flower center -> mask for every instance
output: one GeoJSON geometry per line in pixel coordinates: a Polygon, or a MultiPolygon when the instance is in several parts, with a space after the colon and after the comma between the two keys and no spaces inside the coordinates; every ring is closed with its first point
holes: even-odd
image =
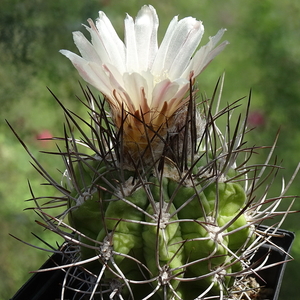
{"type": "Polygon", "coordinates": [[[164,69],[165,70],[162,70],[160,74],[153,74],[153,80],[154,86],[158,84],[164,80],[167,79],[169,79],[169,75],[168,70],[164,69]]]}

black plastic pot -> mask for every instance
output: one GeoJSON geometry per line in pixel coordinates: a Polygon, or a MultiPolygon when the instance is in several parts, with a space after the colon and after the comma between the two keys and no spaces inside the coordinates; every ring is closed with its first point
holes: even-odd
{"type": "MultiPolygon", "coordinates": [[[[60,298],[62,284],[65,274],[62,270],[35,273],[20,289],[10,300],[55,300],[60,298]]],[[[282,229],[276,230],[276,235],[271,237],[270,243],[267,243],[261,247],[254,257],[252,262],[258,261],[264,256],[269,255],[267,263],[268,265],[273,263],[284,262],[289,259],[287,253],[289,253],[295,236],[292,232],[282,229]],[[282,249],[281,251],[278,247],[282,249]]],[[[282,281],[286,265],[286,263],[282,263],[276,266],[257,272],[256,280],[268,290],[271,294],[267,299],[274,300],[278,300],[282,281]]],[[[50,268],[58,265],[62,265],[68,263],[68,259],[60,254],[53,254],[40,269],[50,268]]],[[[65,294],[65,299],[75,299],[73,290],[67,290],[65,294]]],[[[266,230],[267,226],[262,226],[262,225],[257,228],[262,231],[266,230]]],[[[271,229],[268,233],[272,233],[271,229]]]]}
{"type": "MultiPolygon", "coordinates": [[[[253,260],[254,262],[260,259],[270,253],[268,258],[267,265],[270,265],[274,263],[282,262],[286,261],[290,259],[288,255],[290,252],[295,235],[294,233],[283,229],[276,230],[276,235],[271,237],[270,243],[267,243],[260,247],[259,251],[258,251],[253,260]],[[279,246],[282,250],[278,249],[279,246]]],[[[282,263],[278,265],[258,272],[257,281],[272,293],[272,297],[267,299],[274,300],[278,300],[279,298],[280,290],[283,277],[286,266],[286,263],[282,263]],[[264,282],[260,279],[263,278],[264,282]]],[[[262,231],[264,231],[269,227],[261,225],[257,228],[262,231]]],[[[273,233],[273,230],[270,230],[269,233],[273,233]]]]}
{"type": "MultiPolygon", "coordinates": [[[[53,300],[60,299],[62,284],[65,274],[62,270],[57,270],[55,271],[50,271],[38,273],[33,274],[31,277],[20,289],[10,300],[53,300]]],[[[61,253],[56,253],[51,256],[42,266],[40,269],[44,269],[54,267],[58,265],[63,265],[69,261],[60,254],[61,253]]],[[[72,299],[72,297],[68,297],[70,298],[65,299],[72,299]]]]}

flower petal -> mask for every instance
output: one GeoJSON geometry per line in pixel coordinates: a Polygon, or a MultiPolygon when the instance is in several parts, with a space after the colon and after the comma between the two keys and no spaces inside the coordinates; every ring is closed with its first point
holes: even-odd
{"type": "Polygon", "coordinates": [[[139,12],[136,18],[135,23],[135,31],[137,47],[138,51],[138,55],[140,70],[148,70],[152,64],[158,48],[157,39],[157,32],[159,23],[157,14],[155,9],[151,5],[147,6],[145,4],[139,12]]]}
{"type": "Polygon", "coordinates": [[[94,47],[86,38],[82,33],[77,31],[78,32],[73,32],[73,39],[75,44],[83,58],[88,61],[88,60],[100,63],[101,65],[101,59],[98,54],[94,47]]]}
{"type": "Polygon", "coordinates": [[[144,77],[140,74],[135,72],[136,73],[124,73],[123,77],[124,83],[124,90],[126,91],[130,98],[133,106],[135,107],[135,111],[131,112],[133,113],[137,110],[142,110],[145,114],[149,108],[146,97],[148,96],[148,89],[147,82],[144,77]]]}
{"type": "Polygon", "coordinates": [[[172,38],[174,30],[175,30],[178,23],[178,16],[175,16],[171,21],[168,27],[165,35],[158,50],[158,51],[152,66],[151,71],[154,75],[159,76],[161,73],[163,68],[164,68],[166,56],[167,54],[168,48],[172,38]]]}
{"type": "Polygon", "coordinates": [[[78,71],[81,77],[87,82],[98,89],[104,94],[108,95],[111,94],[111,86],[109,82],[108,77],[105,73],[104,69],[96,63],[87,61],[81,57],[67,50],[60,50],[60,52],[68,58],[70,59],[74,66],[78,71]]]}
{"type": "Polygon", "coordinates": [[[96,21],[96,26],[90,18],[88,21],[90,28],[86,27],[91,35],[92,43],[101,59],[104,64],[108,63],[113,65],[118,66],[121,72],[126,72],[125,61],[125,45],[118,36],[115,30],[110,21],[104,13],[100,11],[99,13],[99,17],[96,21]]]}
{"type": "MultiPolygon", "coordinates": [[[[174,99],[177,100],[178,94],[179,90],[180,92],[180,97],[179,102],[182,98],[188,89],[189,85],[188,81],[186,85],[178,84],[180,83],[172,81],[169,79],[165,79],[159,83],[154,87],[152,99],[151,108],[157,109],[160,110],[164,104],[164,102],[174,102],[174,99]]],[[[168,115],[171,115],[174,111],[170,104],[170,110],[168,111],[168,115]]]]}
{"type": "Polygon", "coordinates": [[[182,70],[186,68],[190,61],[190,59],[200,42],[204,31],[204,28],[201,21],[198,21],[192,17],[188,17],[183,19],[178,22],[177,16],[171,22],[168,29],[166,34],[158,51],[158,53],[152,69],[154,74],[158,74],[159,70],[163,70],[168,73],[168,77],[172,80],[178,78],[182,74],[182,70]]]}
{"type": "Polygon", "coordinates": [[[157,31],[159,22],[158,17],[155,10],[152,6],[146,6],[145,4],[139,12],[134,23],[133,18],[127,15],[124,22],[125,24],[125,34],[126,56],[126,61],[127,71],[131,72],[135,72],[146,71],[150,68],[152,64],[158,48],[157,41],[157,31]]]}
{"type": "Polygon", "coordinates": [[[134,21],[132,17],[127,14],[125,20],[124,19],[125,32],[124,37],[126,48],[126,68],[127,72],[132,72],[136,71],[136,73],[139,69],[138,51],[137,46],[135,32],[134,25],[134,21]]]}
{"type": "Polygon", "coordinates": [[[230,43],[227,41],[225,41],[218,46],[216,48],[216,45],[222,37],[226,30],[227,29],[222,29],[218,31],[218,33],[213,37],[209,37],[210,41],[204,46],[199,49],[194,56],[191,61],[189,65],[183,73],[184,77],[189,75],[191,71],[194,71],[194,75],[195,77],[199,75],[214,58],[215,57],[230,43]]]}
{"type": "Polygon", "coordinates": [[[173,37],[172,41],[178,41],[170,44],[170,52],[168,56],[171,58],[174,54],[173,60],[170,65],[168,74],[171,79],[176,79],[182,75],[182,71],[186,68],[189,63],[192,56],[199,44],[203,35],[204,31],[204,27],[202,22],[189,17],[184,19],[179,22],[178,31],[176,31],[177,35],[173,37]],[[180,41],[180,36],[182,38],[180,41]]]}

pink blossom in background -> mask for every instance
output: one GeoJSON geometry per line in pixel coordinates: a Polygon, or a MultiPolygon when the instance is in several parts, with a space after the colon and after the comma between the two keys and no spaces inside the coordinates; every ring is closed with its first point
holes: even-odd
{"type": "Polygon", "coordinates": [[[38,142],[40,146],[45,147],[49,146],[50,139],[54,138],[50,130],[46,129],[44,129],[40,131],[35,135],[35,137],[38,142]]]}
{"type": "Polygon", "coordinates": [[[260,127],[264,126],[266,121],[263,113],[257,110],[249,113],[247,121],[249,126],[254,127],[260,127]]]}

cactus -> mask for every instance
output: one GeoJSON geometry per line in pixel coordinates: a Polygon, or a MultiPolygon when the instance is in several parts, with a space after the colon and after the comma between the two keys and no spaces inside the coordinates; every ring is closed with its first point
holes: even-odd
{"type": "MultiPolygon", "coordinates": [[[[80,33],[75,33],[74,38],[83,58],[64,50],[63,54],[70,58],[84,79],[100,90],[106,97],[97,99],[89,89],[82,88],[89,112],[89,121],[72,113],[55,97],[65,113],[67,125],[64,138],[65,150],[59,152],[65,163],[66,168],[61,183],[56,182],[33,156],[37,170],[62,194],[43,205],[40,199],[33,198],[36,204],[35,209],[44,221],[39,224],[65,238],[65,243],[60,251],[69,260],[65,265],[52,268],[66,270],[60,299],[64,299],[69,289],[74,291],[74,299],[185,299],[247,299],[246,290],[240,289],[242,279],[246,288],[251,275],[261,268],[266,268],[265,260],[253,264],[252,258],[259,246],[268,241],[268,230],[263,233],[258,231],[256,225],[281,213],[276,210],[290,184],[285,187],[278,198],[266,199],[270,185],[266,184],[261,197],[257,196],[258,190],[279,167],[270,162],[273,146],[265,163],[260,165],[248,165],[251,156],[260,147],[248,147],[245,142],[247,114],[239,117],[233,126],[231,116],[241,100],[219,110],[224,77],[221,77],[211,98],[196,104],[197,92],[195,78],[213,58],[226,46],[226,42],[214,48],[224,32],[220,31],[208,44],[200,49],[189,64],[190,52],[194,52],[203,34],[202,23],[189,18],[183,19],[192,26],[190,44],[194,43],[193,36],[199,40],[191,49],[182,47],[179,51],[188,56],[188,61],[181,65],[184,76],[177,78],[159,78],[160,82],[152,90],[147,78],[138,77],[138,67],[133,66],[131,71],[120,75],[106,60],[113,62],[112,58],[103,57],[103,48],[97,53],[95,44],[104,48],[108,57],[110,45],[98,45],[98,35],[105,34],[102,23],[109,28],[113,40],[119,41],[110,27],[105,15],[101,13],[96,27],[90,20],[93,45],[87,42],[80,33]],[[47,213],[46,206],[65,207],[56,218],[47,213]],[[139,94],[129,90],[129,83],[137,85],[139,94]],[[81,139],[75,139],[72,127],[78,129],[81,139]],[[222,123],[226,122],[226,132],[220,130],[218,122],[222,123]],[[158,106],[148,101],[151,94],[158,106]],[[116,81],[123,75],[122,84],[116,81]],[[86,133],[85,127],[90,128],[90,134],[86,133]],[[106,106],[107,101],[109,105],[109,113],[106,106]],[[213,113],[214,105],[218,109],[213,113]]],[[[156,26],[151,33],[139,20],[146,17],[155,23],[157,17],[153,7],[145,5],[139,13],[135,23],[128,16],[124,27],[134,25],[152,36],[156,33],[156,26]]],[[[167,31],[175,30],[176,25],[182,29],[183,23],[174,18],[167,31]]],[[[156,73],[159,60],[153,62],[151,76],[163,76],[156,73]]],[[[179,70],[169,67],[169,74],[179,70]]],[[[127,48],[132,37],[128,33],[127,48]]],[[[290,211],[282,213],[284,218],[290,211]]],[[[164,39],[161,48],[167,43],[164,39]]]]}

